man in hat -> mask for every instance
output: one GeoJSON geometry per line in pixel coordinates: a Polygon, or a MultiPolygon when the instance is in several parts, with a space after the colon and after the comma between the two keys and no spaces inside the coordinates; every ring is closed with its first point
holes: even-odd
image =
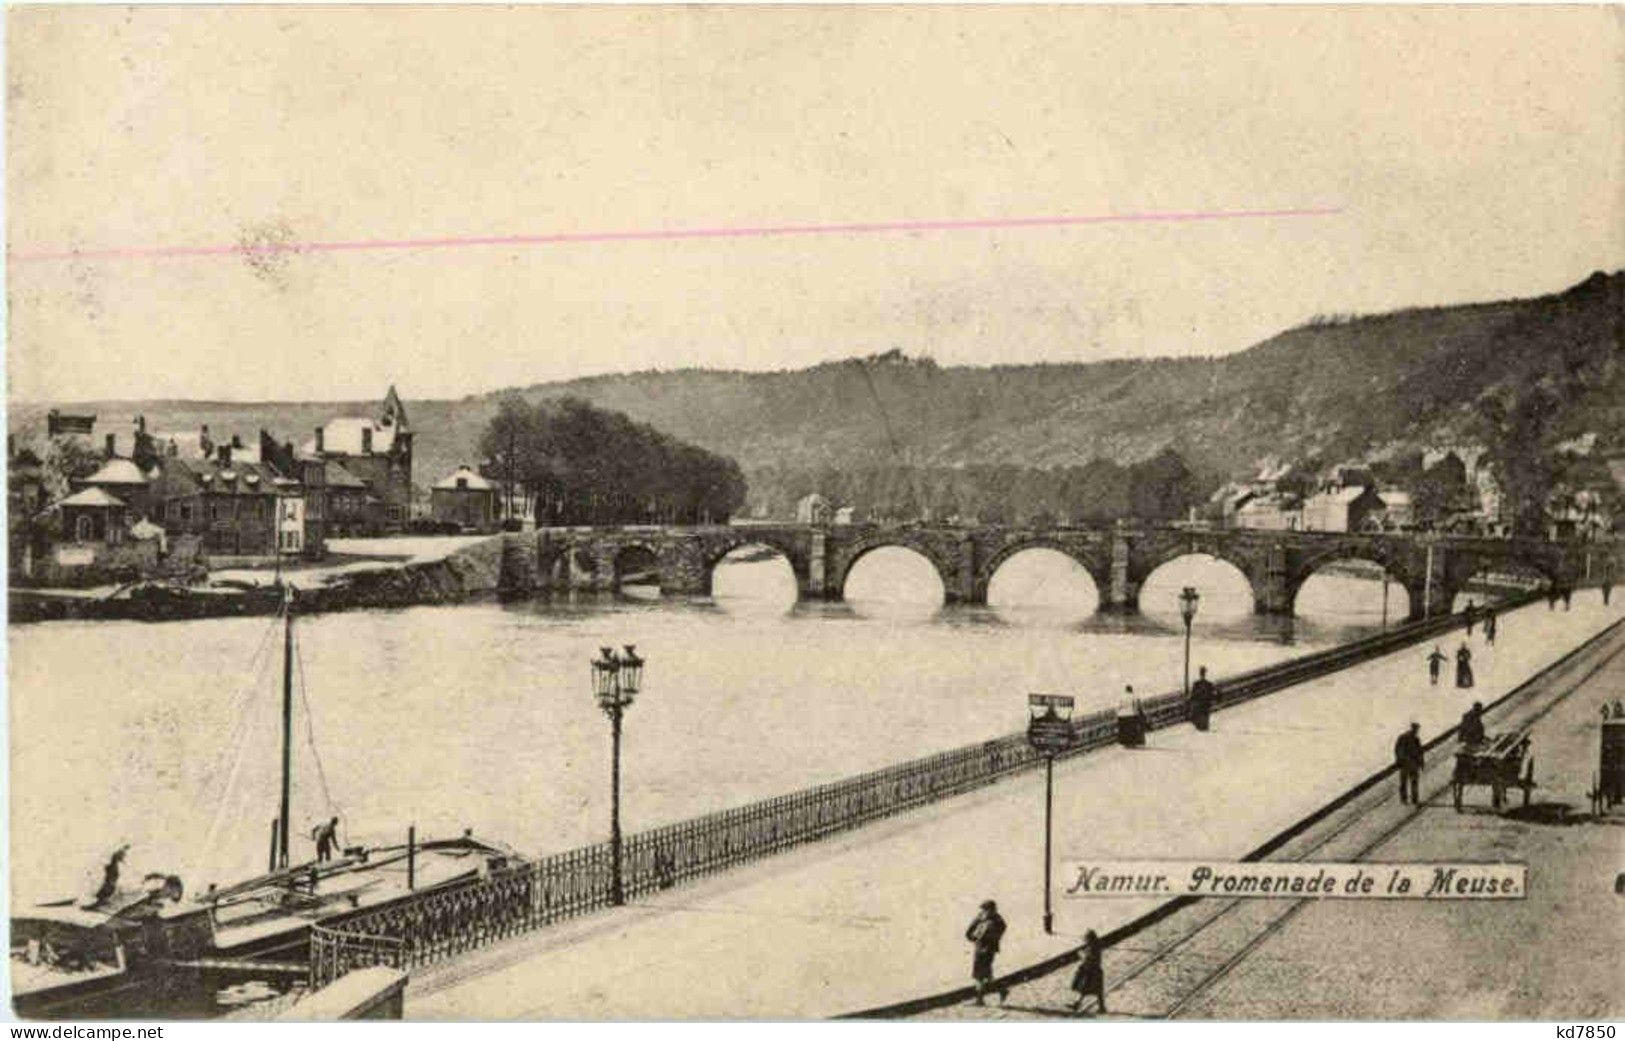
{"type": "Polygon", "coordinates": [[[1423,762],[1423,747],[1419,737],[1419,723],[1412,722],[1408,730],[1400,735],[1394,746],[1395,762],[1399,772],[1401,802],[1419,805],[1419,777],[1423,762]]]}
{"type": "MultiPolygon", "coordinates": [[[[994,960],[1007,925],[998,912],[995,901],[990,899],[983,902],[976,917],[972,921],[966,931],[965,938],[974,944],[973,967],[973,977],[976,988],[975,1004],[983,1006],[985,995],[994,978],[994,960]]],[[[1006,1000],[1008,992],[1007,988],[1000,988],[1000,1004],[1006,1000]]]]}
{"type": "Polygon", "coordinates": [[[1199,666],[1199,679],[1191,686],[1189,711],[1192,725],[1200,731],[1207,731],[1209,727],[1211,711],[1217,697],[1217,688],[1207,677],[1206,666],[1199,666]]]}
{"type": "Polygon", "coordinates": [[[1482,744],[1487,736],[1482,718],[1484,710],[1481,702],[1475,702],[1471,708],[1464,714],[1458,726],[1458,736],[1461,743],[1470,746],[1482,744]]]}

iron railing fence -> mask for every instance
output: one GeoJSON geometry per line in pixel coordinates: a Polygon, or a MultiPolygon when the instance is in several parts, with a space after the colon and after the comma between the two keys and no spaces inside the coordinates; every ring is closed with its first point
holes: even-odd
{"type": "Polygon", "coordinates": [[[309,943],[309,982],[312,990],[318,989],[352,971],[377,966],[402,968],[402,956],[405,945],[403,940],[385,935],[354,933],[317,925],[312,927],[309,943]]]}
{"type": "MultiPolygon", "coordinates": [[[[623,889],[629,898],[639,897],[975,789],[1042,763],[1045,756],[1028,745],[1025,733],[1016,733],[631,835],[623,842],[623,889]]],[[[337,929],[315,929],[311,948],[312,982],[325,982],[376,957],[405,970],[443,960],[499,940],[611,905],[611,847],[605,842],[559,853],[484,877],[422,892],[377,909],[350,914],[336,922],[337,929]]],[[[1237,704],[1432,638],[1465,622],[1459,614],[1409,624],[1357,641],[1231,677],[1219,684],[1219,708],[1237,704]]],[[[1115,743],[1118,734],[1115,708],[1073,719],[1074,744],[1057,758],[1069,758],[1115,743]]],[[[1187,720],[1186,698],[1178,690],[1141,701],[1150,730],[1172,726],[1187,720]]],[[[1528,602],[1533,595],[1501,605],[1502,610],[1528,602]]]]}

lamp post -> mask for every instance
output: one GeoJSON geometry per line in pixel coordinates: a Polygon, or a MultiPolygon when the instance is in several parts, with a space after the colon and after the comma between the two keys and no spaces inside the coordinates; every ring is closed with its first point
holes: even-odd
{"type": "Polygon", "coordinates": [[[1075,743],[1075,733],[1070,722],[1074,707],[1074,698],[1070,696],[1029,694],[1029,723],[1027,736],[1030,746],[1045,757],[1045,784],[1043,928],[1046,934],[1053,934],[1053,917],[1051,897],[1053,792],[1053,766],[1055,755],[1070,748],[1075,743]]]}
{"type": "Polygon", "coordinates": [[[644,660],[636,654],[634,645],[624,645],[624,655],[618,655],[612,647],[602,647],[600,657],[591,661],[593,691],[599,706],[610,719],[612,736],[611,879],[610,904],[617,906],[624,904],[624,890],[622,874],[622,835],[620,821],[620,753],[623,715],[639,691],[644,660]]]}
{"type": "Polygon", "coordinates": [[[1179,597],[1180,611],[1185,630],[1184,651],[1183,690],[1188,699],[1190,691],[1189,669],[1190,661],[1190,650],[1192,623],[1197,612],[1200,595],[1194,587],[1184,587],[1179,597]]]}

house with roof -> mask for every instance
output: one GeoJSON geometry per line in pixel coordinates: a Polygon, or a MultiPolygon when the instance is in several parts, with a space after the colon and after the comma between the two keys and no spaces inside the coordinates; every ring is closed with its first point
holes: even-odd
{"type": "Polygon", "coordinates": [[[129,507],[124,501],[100,487],[85,487],[54,504],[60,512],[64,540],[79,544],[105,543],[113,546],[123,541],[126,535],[129,507]]]}
{"type": "Polygon", "coordinates": [[[163,500],[163,513],[157,519],[170,534],[189,534],[201,537],[204,551],[212,556],[272,556],[277,550],[278,500],[289,491],[277,482],[280,476],[267,464],[234,460],[229,445],[220,447],[214,459],[169,459],[163,465],[158,494],[163,500]]]}
{"type": "Polygon", "coordinates": [[[98,469],[88,476],[71,482],[74,490],[99,489],[119,499],[133,514],[132,519],[146,515],[151,506],[150,483],[148,478],[132,460],[115,456],[107,459],[98,469]]]}
{"type": "MultiPolygon", "coordinates": [[[[392,384],[376,416],[337,416],[314,430],[314,437],[301,448],[304,453],[340,465],[345,473],[362,482],[371,501],[368,515],[357,534],[376,535],[404,531],[410,515],[412,496],[412,432],[403,402],[392,384]]],[[[335,473],[328,471],[330,488],[335,473]]]]}
{"type": "Polygon", "coordinates": [[[1231,516],[1231,524],[1238,528],[1257,530],[1292,531],[1300,529],[1303,525],[1303,510],[1301,501],[1297,496],[1286,493],[1269,493],[1250,496],[1231,516]]]}
{"type": "Polygon", "coordinates": [[[480,475],[465,464],[431,487],[431,518],[440,524],[453,524],[482,533],[495,531],[499,527],[498,488],[496,484],[480,475]]]}
{"type": "Polygon", "coordinates": [[[811,493],[799,499],[796,505],[796,522],[802,524],[823,525],[829,523],[832,517],[833,507],[828,499],[817,493],[811,493]]]}
{"type": "Polygon", "coordinates": [[[144,537],[147,527],[132,535],[130,509],[122,500],[100,487],[84,487],[48,506],[34,530],[35,537],[27,539],[24,559],[12,562],[12,578],[23,583],[56,586],[89,586],[129,581],[160,572],[164,563],[164,548],[159,541],[144,537]]]}
{"type": "Polygon", "coordinates": [[[382,529],[382,502],[375,496],[368,484],[339,462],[330,459],[323,461],[323,476],[326,488],[327,531],[331,538],[359,537],[376,534],[382,529]]]}
{"type": "Polygon", "coordinates": [[[1304,500],[1303,508],[1303,531],[1354,532],[1367,530],[1370,517],[1384,509],[1383,500],[1373,485],[1352,484],[1348,485],[1333,484],[1304,500]]]}

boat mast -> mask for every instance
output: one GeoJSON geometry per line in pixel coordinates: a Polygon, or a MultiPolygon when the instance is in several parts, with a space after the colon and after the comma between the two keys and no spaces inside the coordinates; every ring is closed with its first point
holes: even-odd
{"type": "Polygon", "coordinates": [[[279,822],[278,853],[279,867],[287,867],[289,851],[292,718],[292,650],[293,602],[292,591],[289,587],[284,593],[284,644],[281,796],[279,822]]]}

